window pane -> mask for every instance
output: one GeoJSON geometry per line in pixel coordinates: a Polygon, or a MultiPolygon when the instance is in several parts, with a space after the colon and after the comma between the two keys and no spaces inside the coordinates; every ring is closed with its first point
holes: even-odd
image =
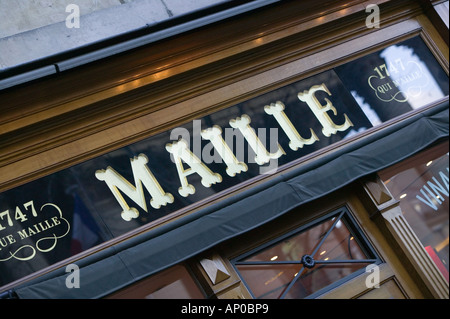
{"type": "Polygon", "coordinates": [[[277,260],[288,261],[299,261],[304,254],[311,254],[320,241],[333,224],[334,220],[330,219],[315,227],[287,239],[271,247],[248,258],[247,261],[273,261],[277,260]]]}
{"type": "Polygon", "coordinates": [[[341,264],[335,263],[337,264],[328,264],[318,265],[312,269],[305,268],[300,277],[286,295],[286,299],[297,299],[304,298],[337,281],[344,278],[369,265],[371,263],[353,263],[341,264]]]}
{"type": "Polygon", "coordinates": [[[351,93],[374,126],[387,121],[415,109],[421,108],[449,95],[449,83],[448,76],[424,41],[419,35],[411,38],[337,67],[335,71],[346,87],[351,93]]]}
{"type": "Polygon", "coordinates": [[[286,288],[293,279],[295,275],[303,267],[299,264],[276,264],[272,265],[237,265],[236,267],[244,281],[248,284],[255,298],[260,299],[276,299],[280,298],[286,288]]]}
{"type": "Polygon", "coordinates": [[[395,198],[400,200],[400,206],[405,217],[429,254],[448,281],[449,245],[449,207],[448,203],[449,187],[449,166],[448,141],[446,143],[417,155],[394,168],[380,173],[380,177],[384,180],[385,184],[395,198]]]}
{"type": "Polygon", "coordinates": [[[360,259],[368,259],[359,245],[356,241],[354,237],[349,231],[345,224],[340,220],[336,225],[323,243],[320,248],[314,256],[314,260],[337,260],[360,259]]]}
{"type": "Polygon", "coordinates": [[[304,298],[350,275],[376,261],[373,254],[366,253],[367,249],[363,249],[361,236],[355,236],[354,231],[350,231],[350,219],[343,217],[339,220],[337,214],[320,223],[306,229],[294,235],[281,240],[249,256],[244,256],[233,261],[238,272],[255,298],[304,298]],[[309,265],[304,258],[312,255],[314,263],[309,265]]]}

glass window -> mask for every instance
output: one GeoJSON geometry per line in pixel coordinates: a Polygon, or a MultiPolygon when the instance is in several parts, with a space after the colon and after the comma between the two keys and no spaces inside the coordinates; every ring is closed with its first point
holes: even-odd
{"type": "Polygon", "coordinates": [[[109,296],[110,299],[203,299],[204,295],[194,279],[184,265],[176,265],[136,284],[122,290],[109,296]]]}
{"type": "Polygon", "coordinates": [[[336,72],[346,88],[353,96],[374,126],[416,109],[424,107],[449,95],[449,83],[448,76],[424,41],[419,35],[406,40],[342,65],[335,68],[336,72]]]}
{"type": "Polygon", "coordinates": [[[333,284],[339,284],[364,270],[367,265],[380,261],[356,227],[346,209],[341,209],[324,218],[283,237],[235,259],[233,263],[242,279],[249,289],[254,298],[271,299],[279,299],[289,298],[296,299],[310,297],[324,293],[326,287],[331,290],[333,284]]]}
{"type": "Polygon", "coordinates": [[[449,146],[448,141],[440,145],[423,152],[391,168],[379,173],[381,178],[394,197],[399,200],[403,215],[411,226],[426,250],[448,281],[449,245],[449,207],[448,203],[449,189],[449,146]]]}

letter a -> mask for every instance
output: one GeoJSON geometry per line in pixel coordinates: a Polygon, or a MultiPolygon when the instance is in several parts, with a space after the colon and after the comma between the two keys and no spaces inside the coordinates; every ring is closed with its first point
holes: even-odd
{"type": "Polygon", "coordinates": [[[65,281],[66,287],[70,289],[75,288],[80,288],[80,271],[78,266],[74,264],[70,264],[66,266],[66,273],[70,272],[65,281]]]}
{"type": "Polygon", "coordinates": [[[70,14],[66,17],[66,21],[65,23],[67,28],[80,28],[80,9],[78,5],[74,4],[68,4],[65,11],[68,13],[70,12],[70,14]]]}
{"type": "Polygon", "coordinates": [[[367,277],[365,283],[367,288],[379,288],[380,278],[380,271],[378,266],[373,264],[366,266],[366,273],[370,273],[367,277]]]}

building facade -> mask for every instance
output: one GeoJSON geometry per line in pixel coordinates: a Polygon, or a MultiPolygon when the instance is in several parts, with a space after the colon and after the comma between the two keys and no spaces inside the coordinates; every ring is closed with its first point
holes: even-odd
{"type": "Polygon", "coordinates": [[[12,83],[0,91],[0,290],[4,298],[213,298],[226,299],[345,298],[448,299],[448,196],[449,190],[448,149],[448,1],[354,1],[269,1],[257,7],[252,0],[187,17],[165,26],[168,36],[140,45],[152,34],[132,33],[129,37],[65,55],[62,62],[45,58],[36,70],[49,63],[59,72],[16,83],[22,74],[6,74],[2,83],[12,83]],[[170,32],[186,23],[198,26],[175,34],[170,32]],[[110,56],[94,59],[97,53],[112,50],[110,56]]]}

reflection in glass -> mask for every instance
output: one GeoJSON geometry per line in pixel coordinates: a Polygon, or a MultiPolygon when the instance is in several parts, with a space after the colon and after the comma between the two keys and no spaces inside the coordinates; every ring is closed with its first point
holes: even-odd
{"type": "Polygon", "coordinates": [[[421,37],[417,36],[337,67],[334,69],[346,88],[350,92],[370,121],[374,126],[406,113],[412,110],[417,109],[438,101],[449,94],[449,85],[448,76],[424,42],[421,37]]]}
{"type": "Polygon", "coordinates": [[[449,165],[448,142],[417,155],[410,159],[390,169],[380,172],[380,176],[394,197],[399,200],[401,209],[404,216],[441,272],[448,281],[449,248],[449,206],[448,202],[449,190],[449,165]]]}
{"type": "Polygon", "coordinates": [[[413,109],[416,109],[444,97],[443,93],[427,66],[414,51],[413,48],[403,45],[394,45],[382,51],[379,55],[386,61],[386,65],[390,75],[392,82],[403,96],[409,103],[413,109]]]}
{"type": "Polygon", "coordinates": [[[276,298],[304,298],[312,295],[320,290],[349,276],[377,261],[373,251],[367,248],[367,244],[363,241],[361,236],[356,237],[349,219],[342,210],[338,215],[334,215],[322,222],[309,227],[302,231],[277,242],[270,246],[255,253],[242,256],[235,260],[234,264],[243,280],[255,298],[271,299],[276,298]]]}
{"type": "Polygon", "coordinates": [[[250,288],[255,298],[262,299],[280,299],[285,289],[300,270],[300,266],[296,264],[285,264],[275,263],[272,265],[258,265],[244,264],[236,266],[241,276],[250,288]]]}

